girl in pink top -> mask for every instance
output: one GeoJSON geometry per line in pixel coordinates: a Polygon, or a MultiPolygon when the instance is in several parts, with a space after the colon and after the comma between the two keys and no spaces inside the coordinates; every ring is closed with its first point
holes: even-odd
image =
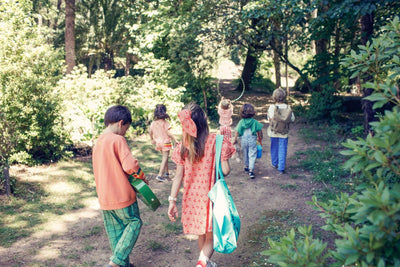
{"type": "Polygon", "coordinates": [[[171,138],[176,144],[174,136],[169,132],[170,128],[170,124],[165,120],[171,118],[166,112],[166,106],[162,104],[157,104],[154,114],[154,120],[150,126],[150,131],[149,131],[152,142],[156,147],[156,149],[162,153],[162,161],[160,167],[159,172],[156,178],[157,180],[162,182],[166,180],[163,176],[164,170],[166,179],[169,177],[168,164],[169,152],[172,148],[171,138]]]}
{"type": "MultiPolygon", "coordinates": [[[[176,203],[178,193],[183,181],[182,214],[181,219],[184,233],[187,234],[199,235],[198,242],[200,254],[196,267],[216,266],[209,260],[213,253],[212,212],[212,204],[207,194],[215,183],[215,148],[216,134],[210,134],[206,115],[199,105],[193,103],[186,106],[178,115],[182,124],[183,136],[183,140],[177,145],[172,154],[172,159],[177,165],[176,173],[173,182],[171,190],[171,194],[168,198],[169,202],[168,215],[171,221],[175,221],[178,216],[178,209],[176,203]]],[[[224,138],[221,155],[221,164],[223,172],[226,176],[230,172],[230,168],[228,159],[235,153],[234,147],[228,139],[224,138]]]]}
{"type": "Polygon", "coordinates": [[[220,125],[220,134],[226,136],[230,141],[232,136],[231,130],[232,120],[233,111],[233,107],[230,100],[226,99],[223,96],[218,106],[218,113],[220,117],[219,121],[220,125]]]}

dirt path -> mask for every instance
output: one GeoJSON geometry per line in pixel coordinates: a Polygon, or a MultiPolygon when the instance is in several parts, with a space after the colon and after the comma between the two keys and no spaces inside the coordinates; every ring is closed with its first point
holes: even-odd
{"type": "MultiPolygon", "coordinates": [[[[319,220],[317,214],[305,202],[310,200],[310,184],[307,175],[303,173],[299,179],[292,179],[291,174],[297,171],[294,167],[297,163],[291,158],[296,152],[306,148],[295,130],[301,125],[293,124],[289,137],[289,142],[287,168],[287,174],[281,175],[270,164],[269,146],[270,142],[266,132],[265,116],[268,104],[266,94],[246,94],[243,98],[235,103],[236,109],[245,102],[253,103],[257,108],[257,119],[264,123],[263,155],[261,159],[257,159],[255,171],[256,179],[250,180],[243,170],[243,164],[238,156],[231,160],[231,173],[226,179],[240,214],[242,226],[237,250],[228,255],[215,253],[212,259],[220,266],[249,266],[260,248],[249,242],[249,238],[255,226],[268,211],[292,211],[299,221],[319,220]],[[292,185],[294,189],[286,189],[292,185]]],[[[109,245],[104,231],[101,217],[96,198],[87,198],[86,207],[75,212],[63,215],[45,225],[42,230],[15,243],[9,248],[0,248],[0,264],[6,266],[104,266],[110,255],[109,245]]],[[[198,258],[197,239],[183,235],[180,223],[173,223],[168,220],[167,213],[168,204],[167,199],[172,181],[162,183],[152,180],[150,186],[162,202],[162,206],[155,212],[150,211],[140,200],[141,214],[144,224],[138,241],[131,254],[131,259],[139,267],[167,266],[176,267],[194,266],[198,258]]],[[[234,126],[239,118],[235,116],[234,121],[234,126]]],[[[170,169],[174,170],[174,166],[170,162],[170,169]]]]}

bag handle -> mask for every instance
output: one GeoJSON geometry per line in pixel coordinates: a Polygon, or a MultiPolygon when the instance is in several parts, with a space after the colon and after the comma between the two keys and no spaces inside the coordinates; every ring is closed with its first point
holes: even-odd
{"type": "Polygon", "coordinates": [[[222,135],[216,135],[216,147],[215,162],[216,180],[223,179],[224,179],[224,176],[222,171],[221,162],[221,157],[222,145],[224,136],[222,135]]]}

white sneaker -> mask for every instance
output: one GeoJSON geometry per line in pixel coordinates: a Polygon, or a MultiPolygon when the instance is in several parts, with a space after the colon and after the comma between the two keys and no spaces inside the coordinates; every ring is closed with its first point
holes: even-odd
{"type": "Polygon", "coordinates": [[[160,176],[157,176],[156,179],[157,180],[161,182],[167,181],[166,180],[166,179],[160,176]]]}
{"type": "Polygon", "coordinates": [[[210,260],[207,262],[207,263],[206,267],[217,267],[217,264],[214,262],[210,260]]]}

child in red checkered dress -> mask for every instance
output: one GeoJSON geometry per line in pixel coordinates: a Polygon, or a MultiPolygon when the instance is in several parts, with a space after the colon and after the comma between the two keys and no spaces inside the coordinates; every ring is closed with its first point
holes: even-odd
{"type": "Polygon", "coordinates": [[[230,100],[226,99],[223,96],[218,106],[218,113],[220,117],[219,121],[220,125],[220,134],[226,136],[230,141],[232,137],[232,132],[231,127],[232,123],[233,107],[230,100]]]}

